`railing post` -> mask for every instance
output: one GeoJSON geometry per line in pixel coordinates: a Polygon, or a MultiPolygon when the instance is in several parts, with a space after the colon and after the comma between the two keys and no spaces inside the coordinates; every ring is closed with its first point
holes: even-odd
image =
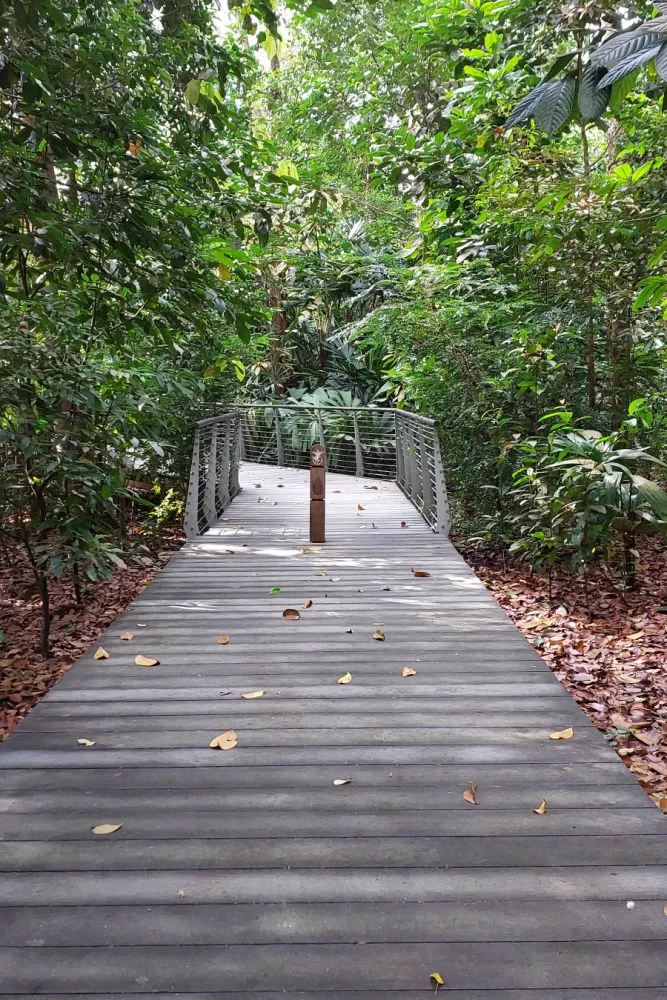
{"type": "Polygon", "coordinates": [[[359,415],[355,411],[353,415],[355,450],[355,472],[357,477],[362,478],[364,475],[364,468],[363,455],[359,427],[359,415]]]}
{"type": "Polygon", "coordinates": [[[239,470],[240,462],[244,454],[243,422],[241,413],[237,410],[235,413],[230,431],[230,437],[232,445],[231,454],[229,479],[230,485],[230,500],[240,493],[241,489],[239,481],[239,470]]]}
{"type": "Polygon", "coordinates": [[[285,465],[284,451],[280,418],[280,410],[277,406],[274,410],[275,418],[276,443],[277,447],[277,465],[281,467],[285,465]]]}
{"type": "Polygon", "coordinates": [[[213,424],[211,431],[211,441],[204,495],[204,508],[207,528],[217,519],[216,504],[217,460],[217,424],[213,424]]]}
{"type": "Polygon", "coordinates": [[[417,497],[416,489],[417,481],[416,444],[412,426],[408,423],[408,446],[407,461],[409,473],[409,496],[414,501],[417,497]]]}
{"type": "Polygon", "coordinates": [[[224,435],[220,473],[218,480],[218,504],[221,510],[225,509],[229,503],[231,498],[231,437],[234,430],[234,418],[226,420],[224,426],[224,435]]]}
{"type": "Polygon", "coordinates": [[[396,411],[394,419],[395,427],[396,473],[396,481],[402,489],[405,489],[405,456],[403,446],[404,438],[399,411],[396,411]]]}
{"type": "Polygon", "coordinates": [[[198,528],[199,483],[200,430],[196,427],[194,436],[192,457],[184,521],[184,531],[187,538],[197,538],[198,528]]]}
{"type": "Polygon", "coordinates": [[[447,496],[445,479],[438,434],[437,427],[433,426],[434,464],[436,492],[437,528],[438,531],[448,535],[451,527],[451,514],[447,496]]]}
{"type": "Polygon", "coordinates": [[[326,478],[326,450],[323,444],[314,444],[310,450],[310,531],[309,536],[311,542],[325,542],[325,500],[326,478]]]}
{"type": "Polygon", "coordinates": [[[419,424],[419,441],[421,472],[424,512],[429,514],[431,518],[436,513],[435,509],[433,483],[431,479],[425,437],[424,426],[419,424]]]}

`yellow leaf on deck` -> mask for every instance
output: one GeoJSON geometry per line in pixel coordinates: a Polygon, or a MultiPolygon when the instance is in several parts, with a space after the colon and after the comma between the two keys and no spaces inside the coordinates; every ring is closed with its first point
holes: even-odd
{"type": "Polygon", "coordinates": [[[237,746],[238,742],[237,733],[233,730],[229,730],[217,736],[210,742],[209,747],[213,749],[229,750],[237,746]]]}
{"type": "Polygon", "coordinates": [[[106,835],[111,834],[122,828],[122,824],[101,824],[91,828],[91,833],[98,835],[106,835]]]}
{"type": "Polygon", "coordinates": [[[81,739],[77,739],[77,744],[87,747],[92,747],[96,745],[95,742],[84,738],[79,738],[81,739]]]}
{"type": "Polygon", "coordinates": [[[229,644],[230,638],[229,640],[229,635],[225,634],[225,635],[220,636],[216,639],[216,643],[222,645],[224,645],[229,644]]]}
{"type": "Polygon", "coordinates": [[[134,634],[128,631],[121,634],[120,637],[121,640],[128,641],[132,640],[134,638],[134,634]]]}
{"type": "Polygon", "coordinates": [[[402,677],[407,678],[416,675],[416,670],[405,665],[402,669],[402,677]]]}
{"type": "Polygon", "coordinates": [[[373,633],[372,638],[375,640],[379,641],[383,641],[385,640],[385,636],[384,632],[380,629],[373,633]]]}
{"type": "Polygon", "coordinates": [[[352,780],[348,778],[343,778],[345,779],[334,779],[333,784],[335,786],[341,786],[349,784],[352,780]]]}
{"type": "Polygon", "coordinates": [[[97,660],[105,659],[109,658],[109,653],[102,647],[98,647],[94,654],[94,659],[97,660]]]}
{"type": "Polygon", "coordinates": [[[148,667],[159,665],[159,660],[151,657],[147,657],[140,654],[135,657],[135,664],[139,666],[148,667]]]}
{"type": "Polygon", "coordinates": [[[440,986],[444,986],[444,981],[440,974],[436,972],[430,973],[430,978],[433,982],[435,986],[435,992],[437,993],[440,986]]]}
{"type": "Polygon", "coordinates": [[[464,800],[471,804],[477,805],[476,792],[476,783],[472,781],[468,784],[470,784],[470,788],[465,790],[463,793],[464,800]]]}
{"type": "Polygon", "coordinates": [[[547,812],[547,804],[546,800],[542,800],[541,804],[538,807],[533,809],[534,814],[543,815],[547,812]]]}
{"type": "Polygon", "coordinates": [[[572,726],[567,728],[561,731],[557,731],[550,734],[549,737],[550,740],[554,740],[569,739],[573,737],[574,733],[572,726]]]}
{"type": "Polygon", "coordinates": [[[348,672],[338,679],[338,684],[349,684],[352,680],[352,676],[350,672],[348,672]]]}
{"type": "Polygon", "coordinates": [[[257,691],[253,691],[240,694],[242,698],[247,700],[251,700],[263,697],[265,693],[264,690],[259,690],[257,691]]]}

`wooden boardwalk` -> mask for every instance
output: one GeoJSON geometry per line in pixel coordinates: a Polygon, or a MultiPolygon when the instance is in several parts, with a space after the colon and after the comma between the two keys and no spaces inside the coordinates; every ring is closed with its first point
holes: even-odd
{"type": "Polygon", "coordinates": [[[432,534],[393,484],[330,475],[328,544],[315,551],[307,543],[307,486],[304,472],[245,465],[242,491],[214,532],[186,546],[100,640],[110,659],[95,662],[93,646],[0,749],[0,996],[29,1000],[105,1000],[150,995],[153,1000],[417,1000],[433,992],[429,974],[440,972],[447,1000],[664,1000],[667,996],[667,829],[663,817],[446,540],[432,534]],[[239,746],[229,751],[209,750],[211,738],[233,727],[239,746]],[[283,620],[282,611],[313,601],[298,621],[283,620]],[[114,835],[95,836],[91,826],[122,823],[114,835]],[[549,733],[570,726],[575,738],[550,742],[549,733]],[[156,668],[135,666],[137,653],[160,659],[156,668]],[[477,783],[478,806],[462,799],[470,781],[477,783]],[[262,689],[265,697],[244,701],[239,694],[262,689]],[[532,812],[544,798],[546,815],[532,812]],[[352,683],[336,683],[349,669],[352,683]]]}

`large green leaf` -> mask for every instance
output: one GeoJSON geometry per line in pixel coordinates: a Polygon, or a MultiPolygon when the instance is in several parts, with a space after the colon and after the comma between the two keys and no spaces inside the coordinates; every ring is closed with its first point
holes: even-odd
{"type": "Polygon", "coordinates": [[[589,63],[584,70],[579,86],[578,101],[582,119],[586,121],[595,121],[604,113],[611,97],[611,88],[597,89],[598,84],[606,72],[605,67],[596,67],[589,63]]]}
{"type": "Polygon", "coordinates": [[[637,68],[626,76],[614,83],[611,89],[611,98],[609,102],[610,110],[614,112],[618,111],[626,98],[632,91],[636,84],[640,70],[637,68]]]}
{"type": "Polygon", "coordinates": [[[656,56],[662,47],[662,43],[658,43],[623,59],[611,68],[602,78],[597,85],[597,89],[601,90],[610,86],[625,77],[629,74],[647,63],[656,56]]]}
{"type": "Polygon", "coordinates": [[[518,103],[505,122],[505,127],[510,128],[522,121],[526,120],[531,117],[534,110],[548,86],[548,83],[541,83],[518,103]]]}
{"type": "Polygon", "coordinates": [[[649,48],[663,43],[667,34],[667,28],[665,32],[633,31],[616,36],[596,50],[591,57],[591,66],[603,66],[609,68],[636,54],[649,48]]]}
{"type": "Polygon", "coordinates": [[[574,78],[569,77],[562,80],[555,80],[548,83],[537,105],[532,112],[536,125],[544,130],[550,137],[565,124],[571,113],[574,100],[576,85],[574,78]]]}
{"type": "Polygon", "coordinates": [[[667,42],[665,42],[656,56],[655,55],[654,63],[656,71],[663,80],[667,81],[667,42]]]}
{"type": "Polygon", "coordinates": [[[662,488],[652,481],[646,479],[639,475],[635,475],[631,478],[641,500],[648,504],[661,520],[667,521],[667,494],[662,488]]]}

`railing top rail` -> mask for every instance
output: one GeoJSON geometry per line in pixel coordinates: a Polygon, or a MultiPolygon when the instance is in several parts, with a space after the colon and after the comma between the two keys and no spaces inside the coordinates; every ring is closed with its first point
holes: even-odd
{"type": "Polygon", "coordinates": [[[235,406],[213,417],[207,418],[196,422],[195,426],[200,428],[212,425],[224,419],[233,419],[235,406]]]}
{"type": "Polygon", "coordinates": [[[360,414],[368,412],[379,413],[391,413],[418,421],[429,427],[435,426],[435,420],[410,411],[393,407],[362,406],[352,407],[313,404],[309,403],[301,405],[295,402],[277,403],[258,402],[254,403],[235,403],[227,410],[215,417],[208,418],[197,422],[196,426],[204,427],[232,414],[234,410],[245,409],[267,409],[292,410],[296,412],[300,410],[333,411],[347,412],[360,414]]]}

